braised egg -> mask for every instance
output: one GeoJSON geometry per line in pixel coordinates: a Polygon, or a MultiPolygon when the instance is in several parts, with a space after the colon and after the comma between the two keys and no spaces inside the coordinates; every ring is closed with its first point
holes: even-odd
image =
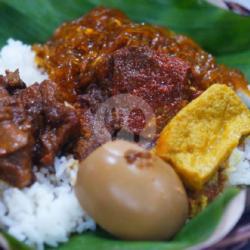
{"type": "Polygon", "coordinates": [[[182,227],[186,220],[188,215],[188,200],[182,183],[172,167],[150,152],[146,151],[135,144],[126,141],[118,140],[117,141],[109,142],[98,148],[84,160],[80,163],[80,167],[75,188],[77,196],[82,207],[101,227],[110,233],[122,239],[133,240],[158,240],[167,239],[171,237],[182,227]]]}

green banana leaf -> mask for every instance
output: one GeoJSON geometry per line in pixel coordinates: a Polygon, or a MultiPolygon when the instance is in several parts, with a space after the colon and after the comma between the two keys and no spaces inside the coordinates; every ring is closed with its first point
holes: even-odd
{"type": "MultiPolygon", "coordinates": [[[[202,212],[183,227],[183,228],[176,236],[173,240],[168,242],[164,241],[158,242],[146,242],[124,241],[119,240],[115,239],[103,232],[83,234],[84,235],[77,235],[72,237],[69,242],[65,244],[58,247],[57,250],[80,250],[84,249],[93,250],[182,250],[193,245],[201,242],[209,237],[217,226],[220,219],[223,213],[225,208],[233,197],[237,194],[239,190],[234,188],[228,189],[212,203],[202,212]]],[[[55,250],[52,248],[47,248],[47,250],[55,250]]]]}
{"type": "MultiPolygon", "coordinates": [[[[118,8],[125,12],[132,19],[139,22],[146,22],[169,27],[173,31],[185,34],[190,36],[209,52],[216,56],[219,62],[242,70],[250,81],[250,17],[243,17],[224,10],[221,10],[210,5],[201,0],[0,0],[0,47],[4,45],[9,36],[30,44],[45,41],[51,36],[56,27],[60,25],[63,21],[72,20],[82,15],[95,6],[99,5],[118,8]]],[[[84,249],[91,250],[173,250],[184,249],[191,245],[196,244],[204,240],[212,233],[223,213],[224,209],[229,202],[237,193],[237,189],[228,189],[221,195],[211,205],[195,218],[189,222],[175,238],[169,242],[136,242],[120,241],[113,238],[100,230],[95,233],[88,233],[80,235],[75,235],[70,238],[69,242],[61,245],[56,249],[61,250],[80,250],[84,249]]],[[[4,234],[13,250],[18,249],[22,249],[26,250],[30,249],[9,236],[4,234]]],[[[51,250],[56,248],[47,248],[47,250],[51,250]]]]}
{"type": "MultiPolygon", "coordinates": [[[[239,190],[235,188],[230,188],[226,190],[211,203],[206,209],[193,219],[188,222],[172,241],[147,242],[139,241],[123,241],[116,239],[99,229],[96,233],[90,232],[72,236],[67,243],[62,244],[56,248],[46,247],[46,250],[84,250],[82,249],[91,250],[182,250],[206,240],[212,233],[214,231],[220,220],[226,207],[232,199],[234,197],[238,194],[239,190]]],[[[5,233],[3,235],[9,243],[11,250],[31,250],[31,248],[25,246],[10,236],[5,233]]]]}
{"type": "MultiPolygon", "coordinates": [[[[31,250],[31,248],[20,242],[13,237],[9,235],[5,232],[1,231],[0,233],[0,237],[1,236],[5,239],[9,246],[10,250],[31,250]]],[[[1,243],[0,245],[0,249],[2,249],[1,247],[1,243]]]]}

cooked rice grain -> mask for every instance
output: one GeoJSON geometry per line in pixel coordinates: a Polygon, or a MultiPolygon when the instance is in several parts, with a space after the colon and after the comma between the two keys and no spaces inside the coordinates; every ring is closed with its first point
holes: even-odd
{"type": "Polygon", "coordinates": [[[21,41],[17,41],[12,39],[9,39],[6,45],[1,49],[0,54],[0,74],[5,74],[5,70],[16,71],[14,70],[19,69],[20,76],[21,78],[26,84],[28,86],[32,85],[35,82],[40,82],[48,78],[46,73],[43,72],[38,69],[35,63],[35,54],[32,50],[31,46],[23,44],[21,41]]]}
{"type": "Polygon", "coordinates": [[[0,202],[0,227],[8,231],[13,236],[19,240],[36,247],[36,249],[43,249],[44,244],[57,247],[58,243],[67,241],[71,233],[81,233],[87,230],[95,230],[95,224],[93,220],[87,216],[80,206],[74,192],[73,186],[79,162],[70,157],[55,158],[55,166],[56,174],[50,174],[47,168],[35,173],[38,180],[33,185],[22,190],[11,187],[2,190],[2,198],[0,202]]]}

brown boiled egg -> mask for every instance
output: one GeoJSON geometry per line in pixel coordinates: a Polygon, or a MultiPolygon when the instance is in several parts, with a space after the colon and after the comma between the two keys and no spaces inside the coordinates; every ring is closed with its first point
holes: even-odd
{"type": "Polygon", "coordinates": [[[83,161],[81,162],[76,185],[76,193],[82,207],[102,228],[114,235],[122,239],[133,240],[158,240],[167,239],[171,237],[182,227],[186,220],[188,215],[188,203],[186,193],[179,178],[171,166],[166,163],[158,157],[134,144],[126,141],[118,140],[117,141],[109,142],[98,148],[83,161]]]}

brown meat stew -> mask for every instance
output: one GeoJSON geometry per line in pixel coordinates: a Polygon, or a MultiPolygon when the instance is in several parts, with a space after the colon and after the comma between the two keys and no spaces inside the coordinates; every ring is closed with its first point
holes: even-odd
{"type": "Polygon", "coordinates": [[[33,178],[32,171],[32,165],[35,164],[48,166],[53,164],[55,156],[68,144],[73,142],[79,135],[79,120],[74,109],[70,107],[66,107],[63,103],[57,100],[56,93],[56,86],[53,82],[45,81],[40,84],[34,84],[26,89],[24,84],[19,78],[18,72],[10,73],[8,71],[6,77],[0,77],[0,133],[1,137],[0,148],[0,178],[17,187],[24,187],[31,183],[33,178]]]}

